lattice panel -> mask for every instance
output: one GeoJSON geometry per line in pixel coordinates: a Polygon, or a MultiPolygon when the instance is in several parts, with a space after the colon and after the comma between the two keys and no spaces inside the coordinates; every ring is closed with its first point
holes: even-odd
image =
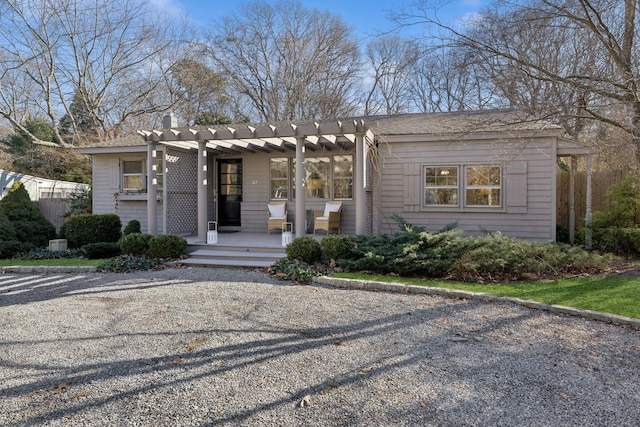
{"type": "Polygon", "coordinates": [[[167,188],[167,232],[171,234],[194,234],[197,230],[197,153],[184,152],[173,150],[167,150],[167,154],[166,167],[167,169],[165,181],[167,188]]]}

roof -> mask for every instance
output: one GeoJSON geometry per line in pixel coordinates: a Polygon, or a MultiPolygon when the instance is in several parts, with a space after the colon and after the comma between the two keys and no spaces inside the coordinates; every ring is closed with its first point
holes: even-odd
{"type": "Polygon", "coordinates": [[[185,149],[197,149],[197,141],[206,141],[206,145],[209,150],[222,153],[283,151],[287,149],[294,149],[299,139],[303,140],[306,148],[312,151],[319,148],[331,150],[336,147],[347,147],[353,145],[357,135],[364,135],[369,142],[373,142],[376,137],[386,137],[408,135],[419,135],[432,136],[493,134],[497,133],[550,132],[559,137],[563,128],[548,122],[537,120],[515,110],[484,110],[472,111],[433,113],[417,113],[375,116],[361,116],[328,120],[277,122],[254,124],[241,123],[226,125],[184,127],[147,131],[138,131],[139,135],[102,142],[80,148],[79,152],[90,154],[104,152],[129,151],[142,151],[149,141],[185,149]]]}

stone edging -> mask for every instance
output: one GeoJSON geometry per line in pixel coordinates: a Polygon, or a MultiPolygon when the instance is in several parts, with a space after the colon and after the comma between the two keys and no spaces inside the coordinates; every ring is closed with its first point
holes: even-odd
{"type": "Polygon", "coordinates": [[[640,330],[640,319],[637,319],[589,310],[578,309],[559,305],[555,305],[509,297],[505,297],[474,292],[432,287],[372,281],[338,278],[326,276],[318,276],[313,281],[322,284],[342,288],[391,292],[435,295],[453,298],[465,298],[493,302],[507,302],[534,309],[543,310],[553,313],[571,315],[618,325],[629,325],[640,330]]]}

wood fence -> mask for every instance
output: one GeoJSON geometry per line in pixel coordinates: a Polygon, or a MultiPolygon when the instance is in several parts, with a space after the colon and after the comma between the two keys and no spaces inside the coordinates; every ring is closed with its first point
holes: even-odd
{"type": "Polygon", "coordinates": [[[65,212],[70,211],[70,202],[68,199],[54,198],[41,198],[39,201],[35,202],[43,215],[55,226],[57,231],[59,231],[66,218],[64,216],[65,212]]]}
{"type": "MultiPolygon", "coordinates": [[[[624,180],[629,172],[620,170],[621,171],[598,171],[592,173],[592,212],[605,210],[607,203],[607,194],[611,186],[624,180]]],[[[569,223],[569,198],[570,192],[569,181],[570,173],[565,171],[561,171],[557,173],[557,224],[568,227],[569,223]]],[[[576,172],[575,179],[575,210],[576,226],[583,224],[586,212],[586,172],[576,172]]]]}

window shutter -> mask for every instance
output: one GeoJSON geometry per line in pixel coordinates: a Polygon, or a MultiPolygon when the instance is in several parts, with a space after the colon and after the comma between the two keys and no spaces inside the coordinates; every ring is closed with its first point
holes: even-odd
{"type": "Polygon", "coordinates": [[[527,213],[527,198],[528,194],[527,187],[527,179],[528,175],[527,170],[527,161],[511,161],[506,170],[506,205],[508,213],[527,213]]]}
{"type": "Polygon", "coordinates": [[[421,166],[418,164],[404,164],[404,184],[403,193],[404,199],[403,208],[404,212],[415,212],[420,211],[420,204],[422,188],[420,180],[421,174],[421,166]]]}

